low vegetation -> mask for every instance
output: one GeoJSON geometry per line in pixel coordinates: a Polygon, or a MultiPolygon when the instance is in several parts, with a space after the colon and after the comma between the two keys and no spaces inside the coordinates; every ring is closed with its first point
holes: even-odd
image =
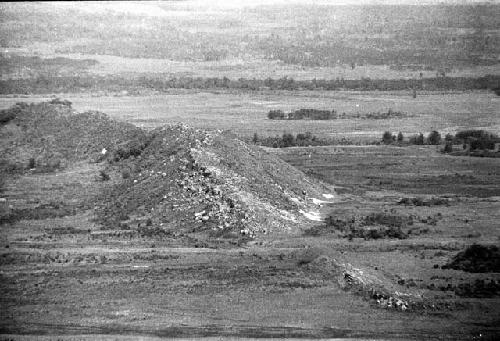
{"type": "Polygon", "coordinates": [[[495,272],[500,272],[500,251],[498,247],[494,245],[484,246],[486,245],[473,244],[453,257],[451,261],[442,268],[459,270],[476,273],[495,272]]]}
{"type": "Polygon", "coordinates": [[[301,133],[294,135],[290,133],[285,133],[281,136],[271,137],[261,137],[255,132],[252,139],[252,143],[263,146],[267,147],[276,148],[299,147],[316,146],[321,146],[337,144],[351,144],[350,140],[344,139],[338,140],[332,139],[328,139],[320,138],[316,136],[309,132],[301,133]]]}
{"type": "MultiPolygon", "coordinates": [[[[421,133],[411,136],[406,142],[403,135],[400,131],[397,136],[389,131],[385,131],[382,136],[382,143],[387,144],[394,144],[403,145],[407,144],[414,145],[442,145],[444,142],[443,151],[445,153],[453,153],[453,145],[462,145],[464,150],[468,152],[472,151],[487,151],[494,150],[500,142],[500,138],[496,134],[482,130],[466,130],[457,132],[455,135],[447,134],[443,140],[441,133],[433,129],[426,137],[421,133]]],[[[491,153],[470,153],[471,156],[497,156],[498,150],[491,153]]]]}
{"type": "Polygon", "coordinates": [[[321,235],[331,233],[335,233],[340,234],[343,238],[347,238],[351,240],[354,238],[362,238],[366,240],[391,238],[398,239],[406,239],[412,234],[419,234],[428,230],[417,227],[411,228],[416,222],[427,224],[436,224],[428,218],[420,218],[412,216],[404,216],[395,214],[391,214],[383,212],[375,212],[366,215],[347,217],[342,218],[330,215],[326,218],[324,224],[313,227],[305,232],[308,235],[321,235]]]}
{"type": "Polygon", "coordinates": [[[339,114],[334,110],[306,109],[301,109],[286,113],[281,110],[272,110],[268,112],[267,117],[272,120],[324,120],[347,119],[390,119],[407,117],[404,113],[390,109],[386,112],[373,112],[366,114],[354,114],[349,116],[344,113],[339,114]]]}
{"type": "Polygon", "coordinates": [[[366,78],[359,80],[332,79],[328,80],[296,80],[286,77],[275,79],[253,79],[241,78],[235,79],[211,77],[173,77],[169,75],[142,76],[138,77],[112,76],[84,75],[82,76],[39,76],[27,79],[16,79],[0,80],[0,94],[41,94],[95,92],[100,91],[112,92],[127,91],[131,93],[151,90],[160,92],[172,89],[227,89],[250,90],[307,90],[311,91],[320,90],[334,91],[341,90],[376,91],[391,91],[416,89],[428,91],[441,90],[483,90],[492,89],[500,81],[500,76],[492,75],[474,78],[462,77],[441,77],[429,78],[419,81],[404,79],[389,80],[385,79],[372,79],[366,78]]]}

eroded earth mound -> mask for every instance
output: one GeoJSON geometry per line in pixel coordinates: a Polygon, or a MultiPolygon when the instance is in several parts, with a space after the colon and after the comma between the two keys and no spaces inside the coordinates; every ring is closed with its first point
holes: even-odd
{"type": "Polygon", "coordinates": [[[317,182],[309,179],[300,171],[257,147],[248,145],[229,133],[220,131],[205,131],[182,125],[163,126],[151,132],[139,153],[130,153],[128,147],[121,148],[109,156],[114,168],[124,171],[126,179],[106,192],[100,199],[96,212],[100,221],[111,228],[118,227],[124,228],[149,227],[171,233],[208,231],[211,236],[235,237],[240,235],[251,236],[257,233],[279,232],[286,231],[319,217],[311,198],[318,198],[332,190],[317,182]]]}

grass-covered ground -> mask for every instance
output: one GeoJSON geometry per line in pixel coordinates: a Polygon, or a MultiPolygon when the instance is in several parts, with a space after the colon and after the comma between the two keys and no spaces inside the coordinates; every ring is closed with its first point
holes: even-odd
{"type": "MultiPolygon", "coordinates": [[[[81,94],[77,95],[61,94],[60,97],[69,99],[77,111],[96,110],[104,112],[114,118],[148,128],[154,128],[166,123],[183,122],[199,128],[231,130],[243,139],[251,139],[255,133],[263,137],[281,135],[285,132],[296,134],[308,131],[322,138],[340,138],[345,137],[355,142],[380,141],[385,130],[397,134],[400,130],[406,137],[421,132],[425,134],[433,130],[438,130],[442,134],[467,129],[484,129],[494,132],[500,129],[500,117],[497,112],[499,97],[490,92],[454,92],[450,93],[432,92],[423,93],[412,99],[411,92],[350,92],[264,91],[260,92],[242,91],[217,91],[207,92],[195,90],[173,90],[165,94],[138,96],[129,96],[122,94],[112,96],[81,94]],[[284,121],[268,120],[267,113],[271,110],[293,111],[301,108],[334,109],[340,114],[346,112],[346,118],[326,121],[301,120],[297,121],[284,121]],[[386,112],[390,110],[403,112],[406,116],[402,118],[374,120],[354,117],[374,112],[386,112]]],[[[0,97],[0,108],[7,108],[19,101],[37,102],[49,99],[42,96],[0,97]]]]}
{"type": "MultiPolygon", "coordinates": [[[[2,221],[0,239],[1,299],[0,332],[4,338],[23,339],[25,334],[71,339],[83,335],[106,339],[103,334],[120,337],[198,337],[202,336],[403,339],[496,339],[499,334],[499,274],[495,268],[479,273],[447,268],[455,256],[472,244],[499,245],[498,158],[449,157],[436,151],[435,147],[339,146],[269,150],[268,161],[276,155],[314,177],[319,178],[337,188],[332,197],[309,193],[294,200],[304,200],[318,211],[320,219],[279,231],[269,226],[270,233],[259,233],[238,245],[218,244],[208,235],[193,234],[201,225],[193,221],[193,232],[185,228],[183,237],[162,233],[165,227],[153,226],[156,222],[105,226],[96,221],[100,194],[126,181],[118,169],[111,171],[106,162],[95,163],[101,148],[92,137],[86,135],[88,159],[66,159],[65,167],[42,171],[25,169],[2,179],[2,218],[8,212],[23,212],[22,216],[2,221]],[[111,178],[104,182],[101,173],[105,169],[111,178]],[[356,231],[375,231],[360,236],[356,231]],[[386,233],[392,228],[397,234],[386,233]]],[[[43,146],[68,153],[78,146],[53,142],[74,141],[74,136],[54,133],[51,141],[35,139],[37,130],[52,131],[59,121],[55,118],[52,125],[15,128],[17,122],[30,126],[29,112],[23,111],[22,121],[17,118],[2,126],[2,134],[11,138],[2,142],[27,153],[43,146]]],[[[163,155],[142,159],[130,158],[129,165],[154,165],[163,155]]],[[[98,119],[102,126],[113,128],[113,136],[120,140],[119,125],[91,115],[84,117],[98,119]]],[[[45,110],[47,118],[55,107],[59,114],[69,113],[68,107],[45,105],[29,107],[45,110]]],[[[86,121],[75,116],[69,129],[87,133],[86,121]]],[[[130,178],[123,196],[108,199],[118,201],[140,188],[130,178]]],[[[272,184],[255,189],[255,194],[277,188],[272,184]]],[[[261,169],[257,166],[248,171],[255,177],[261,169]]],[[[90,130],[97,136],[110,138],[109,134],[90,130]]],[[[245,179],[232,177],[233,187],[245,179]]],[[[145,176],[140,181],[150,182],[157,178],[145,176]]],[[[183,226],[194,220],[187,214],[183,226]]],[[[296,184],[309,182],[305,175],[296,184]]],[[[254,159],[241,154],[249,163],[254,159]]],[[[146,168],[140,174],[150,174],[146,168]]]]}

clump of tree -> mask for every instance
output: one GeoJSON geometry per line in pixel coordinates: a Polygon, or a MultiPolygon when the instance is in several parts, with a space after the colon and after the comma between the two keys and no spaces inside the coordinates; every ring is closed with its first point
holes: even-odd
{"type": "Polygon", "coordinates": [[[349,118],[362,119],[390,119],[407,117],[405,113],[390,109],[385,112],[373,112],[365,114],[359,114],[346,115],[346,113],[338,113],[334,110],[310,109],[299,109],[288,113],[281,110],[270,110],[267,116],[269,119],[278,120],[324,120],[345,119],[349,118]]]}
{"type": "Polygon", "coordinates": [[[285,113],[281,110],[270,110],[268,113],[268,118],[270,119],[277,120],[281,120],[285,119],[285,113]]]}
{"type": "Polygon", "coordinates": [[[398,111],[394,111],[390,109],[386,112],[375,112],[369,113],[363,116],[361,116],[361,118],[366,119],[385,119],[402,118],[406,116],[403,112],[398,111]]]}
{"type": "Polygon", "coordinates": [[[269,111],[268,115],[267,115],[269,119],[282,120],[327,120],[336,119],[337,115],[335,110],[331,110],[307,109],[300,109],[287,113],[286,113],[281,110],[273,110],[269,111]]]}
{"type": "Polygon", "coordinates": [[[434,130],[432,130],[427,139],[429,145],[440,145],[441,141],[441,135],[438,131],[434,130]]]}
{"type": "Polygon", "coordinates": [[[252,139],[252,143],[268,147],[277,148],[283,148],[299,146],[299,147],[312,146],[317,146],[330,145],[335,144],[336,141],[329,139],[321,139],[309,132],[301,133],[294,135],[290,133],[285,133],[281,136],[271,137],[259,137],[257,133],[255,133],[252,139]]]}
{"type": "Polygon", "coordinates": [[[385,131],[383,134],[382,138],[382,142],[385,144],[392,144],[396,139],[396,137],[389,131],[385,131]]]}
{"type": "MultiPolygon", "coordinates": [[[[411,145],[440,145],[444,144],[442,151],[445,153],[449,153],[453,152],[453,145],[458,144],[462,144],[464,149],[468,146],[470,151],[475,151],[480,150],[484,151],[493,150],[496,144],[500,143],[500,139],[496,134],[483,130],[468,130],[460,131],[455,135],[449,133],[443,138],[440,132],[436,130],[432,130],[425,138],[423,133],[421,133],[414,135],[409,138],[407,143],[411,145]]],[[[385,131],[382,136],[382,143],[387,145],[397,143],[400,145],[405,143],[403,134],[400,131],[397,135],[393,135],[390,131],[385,131]]],[[[488,153],[484,154],[485,153],[477,154],[477,153],[472,156],[490,156],[488,153]]]]}
{"type": "Polygon", "coordinates": [[[495,144],[500,142],[500,140],[496,134],[491,133],[484,130],[466,130],[457,132],[454,140],[459,143],[466,144],[470,144],[470,150],[483,150],[494,149],[495,144]]]}
{"type": "MultiPolygon", "coordinates": [[[[426,144],[431,145],[440,145],[442,140],[441,135],[438,131],[434,130],[429,133],[428,138],[425,138],[423,132],[412,136],[408,140],[408,144],[417,145],[422,145],[426,144]]],[[[401,131],[397,135],[393,135],[390,131],[385,131],[382,136],[382,143],[387,144],[392,144],[396,142],[400,144],[404,143],[404,136],[401,131]]]]}

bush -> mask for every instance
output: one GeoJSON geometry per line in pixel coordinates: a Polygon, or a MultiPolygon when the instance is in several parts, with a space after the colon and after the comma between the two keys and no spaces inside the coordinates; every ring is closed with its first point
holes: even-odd
{"type": "MultiPolygon", "coordinates": [[[[295,137],[289,133],[285,133],[281,136],[271,137],[262,137],[258,138],[258,144],[264,146],[275,148],[281,148],[297,146],[318,146],[331,145],[337,143],[351,144],[352,142],[347,140],[335,141],[332,139],[321,139],[313,135],[309,132],[304,133],[298,133],[295,137]]],[[[251,142],[255,142],[255,135],[251,142]]]]}
{"type": "Polygon", "coordinates": [[[410,144],[419,145],[423,145],[424,143],[424,137],[422,133],[419,134],[411,137],[410,138],[409,140],[410,144]]]}
{"type": "Polygon", "coordinates": [[[446,141],[443,151],[445,153],[449,153],[453,152],[453,145],[451,141],[446,141]]]}
{"type": "Polygon", "coordinates": [[[276,119],[281,120],[285,118],[285,113],[281,110],[271,110],[270,112],[269,110],[268,117],[270,119],[276,119]]]}
{"type": "Polygon", "coordinates": [[[441,136],[439,132],[435,130],[431,132],[428,137],[428,144],[433,145],[439,145],[441,142],[441,136]]]}
{"type": "Polygon", "coordinates": [[[2,124],[2,125],[7,123],[15,118],[17,114],[17,110],[16,110],[12,108],[11,109],[7,109],[3,110],[0,111],[0,124],[2,124]]]}
{"type": "Polygon", "coordinates": [[[496,272],[500,272],[500,251],[498,247],[493,245],[489,246],[474,244],[460,252],[447,264],[443,268],[443,270],[447,268],[469,272],[477,273],[496,272]]]}
{"type": "Polygon", "coordinates": [[[135,157],[140,155],[149,144],[151,140],[149,139],[137,139],[128,141],[119,145],[113,154],[113,161],[117,162],[121,160],[125,160],[133,156],[135,157]]]}
{"type": "Polygon", "coordinates": [[[484,130],[463,130],[465,131],[460,131],[454,136],[458,139],[463,141],[467,141],[468,139],[473,138],[480,140],[487,140],[498,139],[497,135],[484,130]]]}
{"type": "Polygon", "coordinates": [[[483,149],[481,150],[493,149],[496,143],[500,142],[500,140],[497,135],[483,130],[464,130],[466,131],[461,131],[456,134],[455,139],[465,145],[469,143],[471,150],[483,149]]]}
{"type": "Polygon", "coordinates": [[[109,174],[107,174],[104,170],[100,170],[99,175],[101,181],[106,181],[110,180],[110,178],[109,174]]]}
{"type": "Polygon", "coordinates": [[[67,106],[71,108],[72,104],[73,103],[68,100],[62,100],[59,98],[55,98],[49,102],[50,104],[61,105],[67,106]]]}
{"type": "Polygon", "coordinates": [[[387,131],[385,133],[384,131],[382,138],[382,142],[385,144],[391,144],[393,141],[393,136],[391,132],[387,131]]]}
{"type": "Polygon", "coordinates": [[[257,144],[259,140],[258,134],[256,133],[254,133],[254,135],[252,139],[252,142],[255,144],[257,144]]]}
{"type": "Polygon", "coordinates": [[[123,169],[121,172],[122,178],[125,179],[129,179],[131,175],[130,172],[130,170],[128,169],[123,169]]]}
{"type": "Polygon", "coordinates": [[[34,158],[33,157],[29,159],[27,167],[28,169],[32,169],[36,168],[36,162],[34,158]]]}
{"type": "Polygon", "coordinates": [[[295,146],[295,139],[293,135],[289,133],[284,133],[282,137],[283,145],[283,147],[288,147],[295,146]]]}
{"type": "Polygon", "coordinates": [[[403,132],[399,132],[397,136],[397,140],[399,143],[403,142],[404,137],[402,133],[403,132]]]}

